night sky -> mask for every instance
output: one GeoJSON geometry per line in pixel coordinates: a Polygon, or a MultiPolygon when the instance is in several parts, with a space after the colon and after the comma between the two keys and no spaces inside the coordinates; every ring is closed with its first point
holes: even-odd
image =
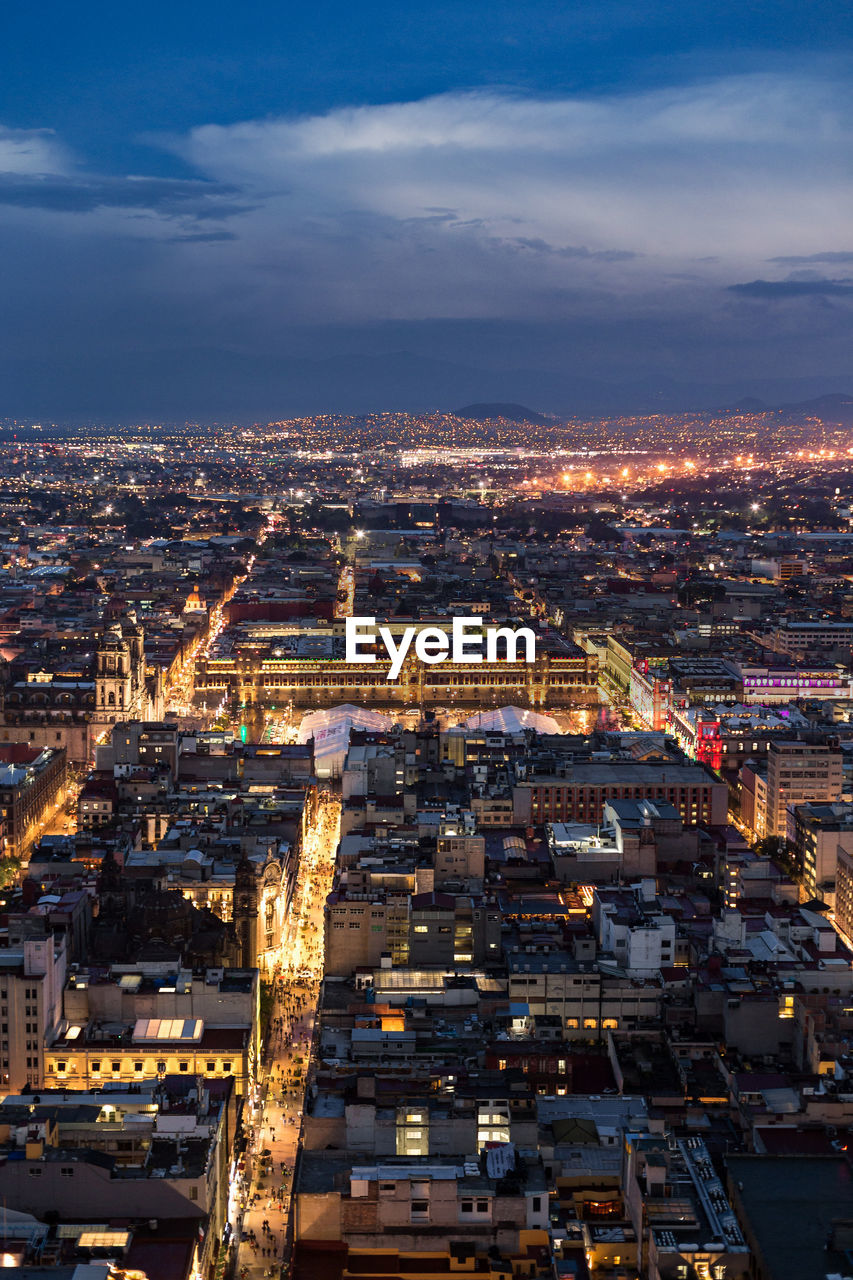
{"type": "Polygon", "coordinates": [[[673,2],[459,0],[455,3],[274,3],[179,0],[127,5],[6,4],[0,17],[0,417],[253,420],[311,412],[452,408],[472,400],[513,400],[560,414],[707,407],[752,394],[774,403],[853,388],[853,12],[847,3],[673,2]]]}

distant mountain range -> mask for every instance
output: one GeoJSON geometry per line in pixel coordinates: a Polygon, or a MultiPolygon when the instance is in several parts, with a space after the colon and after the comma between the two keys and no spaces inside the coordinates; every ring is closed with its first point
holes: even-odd
{"type": "Polygon", "coordinates": [[[494,402],[471,404],[454,411],[455,415],[461,418],[483,422],[502,418],[518,423],[527,423],[535,425],[544,425],[553,419],[515,403],[494,402]]]}
{"type": "Polygon", "coordinates": [[[807,400],[776,405],[772,405],[753,397],[745,397],[734,404],[725,407],[727,411],[747,413],[760,413],[775,412],[787,418],[816,418],[824,422],[853,426],[853,396],[843,393],[831,393],[807,400]]]}
{"type": "MultiPolygon", "coordinates": [[[[843,393],[829,393],[811,399],[781,404],[772,404],[755,397],[745,397],[732,404],[724,406],[710,412],[732,412],[754,414],[774,413],[786,419],[818,419],[824,422],[853,426],[853,396],[843,393]]],[[[544,415],[517,403],[509,402],[486,402],[467,405],[454,411],[456,416],[483,422],[502,418],[516,423],[542,425],[555,420],[554,415],[544,415]]]]}
{"type": "MultiPolygon", "coordinates": [[[[752,414],[775,414],[786,420],[815,419],[827,423],[853,427],[853,396],[846,393],[828,393],[813,398],[775,404],[753,396],[744,397],[732,404],[723,405],[706,411],[712,413],[730,412],[752,414]]],[[[469,404],[454,411],[457,417],[484,422],[501,418],[520,424],[542,425],[559,420],[562,415],[542,414],[517,403],[500,401],[469,404]]],[[[638,408],[637,413],[642,414],[643,410],[638,408]]]]}
{"type": "Polygon", "coordinates": [[[370,354],[330,355],[320,358],[206,347],[191,349],[132,350],[102,361],[96,349],[84,360],[59,362],[52,354],[27,362],[0,350],[0,395],[4,416],[57,421],[266,421],[324,413],[352,415],[390,411],[449,412],[460,404],[464,415],[494,414],[536,426],[552,416],[558,420],[715,411],[767,412],[772,408],[792,416],[818,416],[829,422],[853,423],[853,397],[845,389],[853,380],[853,375],[740,380],[727,383],[678,382],[653,370],[627,380],[584,375],[567,368],[481,367],[404,350],[370,354]]]}

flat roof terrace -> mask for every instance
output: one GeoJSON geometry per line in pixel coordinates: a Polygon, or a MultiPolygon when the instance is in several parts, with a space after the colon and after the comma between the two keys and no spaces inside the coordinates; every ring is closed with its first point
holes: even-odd
{"type": "Polygon", "coordinates": [[[844,1156],[821,1157],[736,1155],[727,1157],[731,1199],[757,1261],[756,1275],[762,1280],[823,1280],[833,1272],[845,1274],[849,1271],[847,1239],[834,1244],[838,1225],[848,1226],[853,1216],[853,1172],[844,1156]]]}

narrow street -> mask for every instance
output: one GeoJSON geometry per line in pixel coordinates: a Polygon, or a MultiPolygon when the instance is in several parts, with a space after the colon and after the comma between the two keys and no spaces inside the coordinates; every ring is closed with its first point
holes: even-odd
{"type": "Polygon", "coordinates": [[[276,1276],[285,1262],[293,1171],[297,1154],[323,968],[324,903],[331,887],[340,826],[340,806],[335,797],[322,795],[316,821],[303,846],[299,879],[291,909],[291,926],[282,942],[281,955],[274,980],[275,993],[264,1051],[259,1105],[244,1120],[251,1133],[244,1159],[244,1190],[237,1190],[234,1219],[239,1242],[235,1274],[245,1280],[276,1276]],[[241,1201],[244,1208],[240,1222],[241,1201]]]}
{"type": "Polygon", "coordinates": [[[74,834],[77,829],[77,818],[76,809],[77,799],[84,784],[88,772],[77,766],[69,766],[65,784],[52,807],[31,830],[25,853],[24,864],[30,855],[34,845],[45,836],[74,834]]]}
{"type": "Polygon", "coordinates": [[[350,617],[353,613],[355,592],[355,572],[352,565],[347,564],[342,567],[338,585],[338,597],[335,607],[335,618],[340,619],[350,617]]]}
{"type": "MultiPolygon", "coordinates": [[[[206,632],[196,639],[180,673],[174,678],[165,690],[166,710],[167,714],[198,718],[198,710],[194,705],[196,668],[200,657],[209,655],[213,644],[226,625],[225,608],[238,589],[251,575],[256,556],[252,555],[248,558],[246,575],[235,578],[230,588],[212,608],[206,632]]],[[[257,545],[260,550],[278,526],[278,514],[270,514],[257,537],[257,545]]],[[[215,712],[205,712],[202,718],[209,725],[215,718],[215,712]]]]}

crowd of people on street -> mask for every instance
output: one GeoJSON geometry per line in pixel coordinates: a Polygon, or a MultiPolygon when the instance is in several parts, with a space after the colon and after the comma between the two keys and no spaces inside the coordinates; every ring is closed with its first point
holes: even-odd
{"type": "Polygon", "coordinates": [[[331,886],[337,822],[326,828],[326,839],[305,842],[292,909],[294,925],[290,939],[282,948],[282,958],[270,976],[272,1001],[265,1033],[260,1096],[248,1156],[251,1177],[242,1219],[238,1258],[240,1280],[257,1280],[279,1275],[286,1260],[287,1230],[291,1191],[301,1128],[316,1011],[323,974],[323,906],[331,886]]]}

